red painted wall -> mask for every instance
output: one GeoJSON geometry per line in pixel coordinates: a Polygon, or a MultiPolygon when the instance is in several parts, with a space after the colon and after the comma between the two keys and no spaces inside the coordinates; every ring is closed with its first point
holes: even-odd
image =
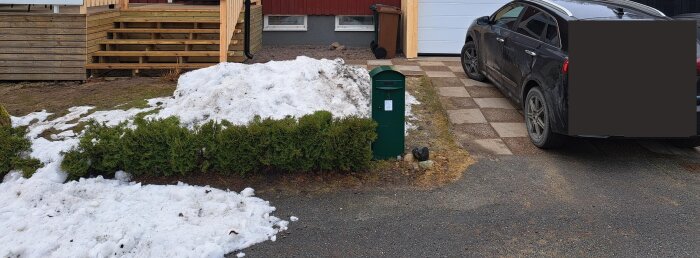
{"type": "Polygon", "coordinates": [[[390,5],[400,7],[401,3],[401,0],[263,0],[262,2],[264,14],[279,14],[302,15],[368,15],[372,14],[369,6],[376,3],[390,5]]]}

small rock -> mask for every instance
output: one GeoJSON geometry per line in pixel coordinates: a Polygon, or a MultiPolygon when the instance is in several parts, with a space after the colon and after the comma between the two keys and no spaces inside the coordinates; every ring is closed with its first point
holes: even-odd
{"type": "Polygon", "coordinates": [[[343,45],[342,45],[338,47],[337,46],[336,50],[341,51],[345,50],[347,48],[343,45]]]}
{"type": "Polygon", "coordinates": [[[418,163],[419,167],[425,170],[431,170],[434,165],[434,161],[430,160],[426,160],[428,161],[422,161],[418,163]]]}
{"type": "Polygon", "coordinates": [[[427,147],[417,148],[419,147],[412,149],[412,153],[416,160],[420,162],[429,160],[430,158],[429,150],[427,147]]]}
{"type": "Polygon", "coordinates": [[[330,50],[335,50],[342,46],[339,42],[335,42],[330,45],[330,50]]]}
{"type": "Polygon", "coordinates": [[[414,162],[414,159],[413,154],[406,154],[403,159],[406,162],[410,163],[414,162]]]}
{"type": "Polygon", "coordinates": [[[420,167],[418,163],[412,163],[412,168],[415,172],[416,171],[420,170],[420,167]]]}

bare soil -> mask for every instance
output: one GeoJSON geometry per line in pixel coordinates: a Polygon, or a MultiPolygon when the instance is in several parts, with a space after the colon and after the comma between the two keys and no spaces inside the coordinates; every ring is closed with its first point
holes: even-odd
{"type": "Polygon", "coordinates": [[[351,61],[366,63],[366,60],[370,60],[375,59],[368,45],[366,48],[350,47],[343,50],[331,50],[329,46],[296,45],[288,46],[266,46],[263,49],[255,54],[252,60],[247,61],[247,63],[264,63],[274,60],[278,61],[287,60],[293,60],[300,56],[305,56],[320,59],[322,58],[331,59],[341,58],[351,63],[351,61]]]}
{"type": "Polygon", "coordinates": [[[4,105],[10,114],[14,116],[22,116],[35,111],[47,110],[49,112],[60,114],[65,113],[68,108],[75,106],[82,106],[87,105],[94,106],[98,109],[109,109],[119,105],[125,107],[145,99],[168,96],[172,95],[176,87],[176,82],[159,78],[154,78],[134,77],[136,78],[102,79],[94,79],[85,83],[75,82],[0,82],[0,104],[4,105]]]}

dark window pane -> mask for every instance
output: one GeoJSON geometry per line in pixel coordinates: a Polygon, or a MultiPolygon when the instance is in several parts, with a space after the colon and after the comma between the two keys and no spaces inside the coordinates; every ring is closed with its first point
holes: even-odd
{"type": "Polygon", "coordinates": [[[524,6],[515,4],[517,5],[512,5],[503,9],[497,13],[494,17],[495,26],[498,26],[506,28],[512,28],[517,19],[523,11],[524,6]]]}

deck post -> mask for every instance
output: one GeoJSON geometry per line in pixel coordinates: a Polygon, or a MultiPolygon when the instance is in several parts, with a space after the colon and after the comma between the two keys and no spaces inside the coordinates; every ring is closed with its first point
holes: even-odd
{"type": "Polygon", "coordinates": [[[227,62],[228,42],[227,38],[228,36],[228,0],[220,0],[220,26],[219,31],[220,37],[219,48],[220,46],[219,53],[219,62],[227,62]]]}
{"type": "Polygon", "coordinates": [[[119,5],[120,9],[123,10],[127,10],[128,8],[129,0],[120,0],[119,5]]]}

